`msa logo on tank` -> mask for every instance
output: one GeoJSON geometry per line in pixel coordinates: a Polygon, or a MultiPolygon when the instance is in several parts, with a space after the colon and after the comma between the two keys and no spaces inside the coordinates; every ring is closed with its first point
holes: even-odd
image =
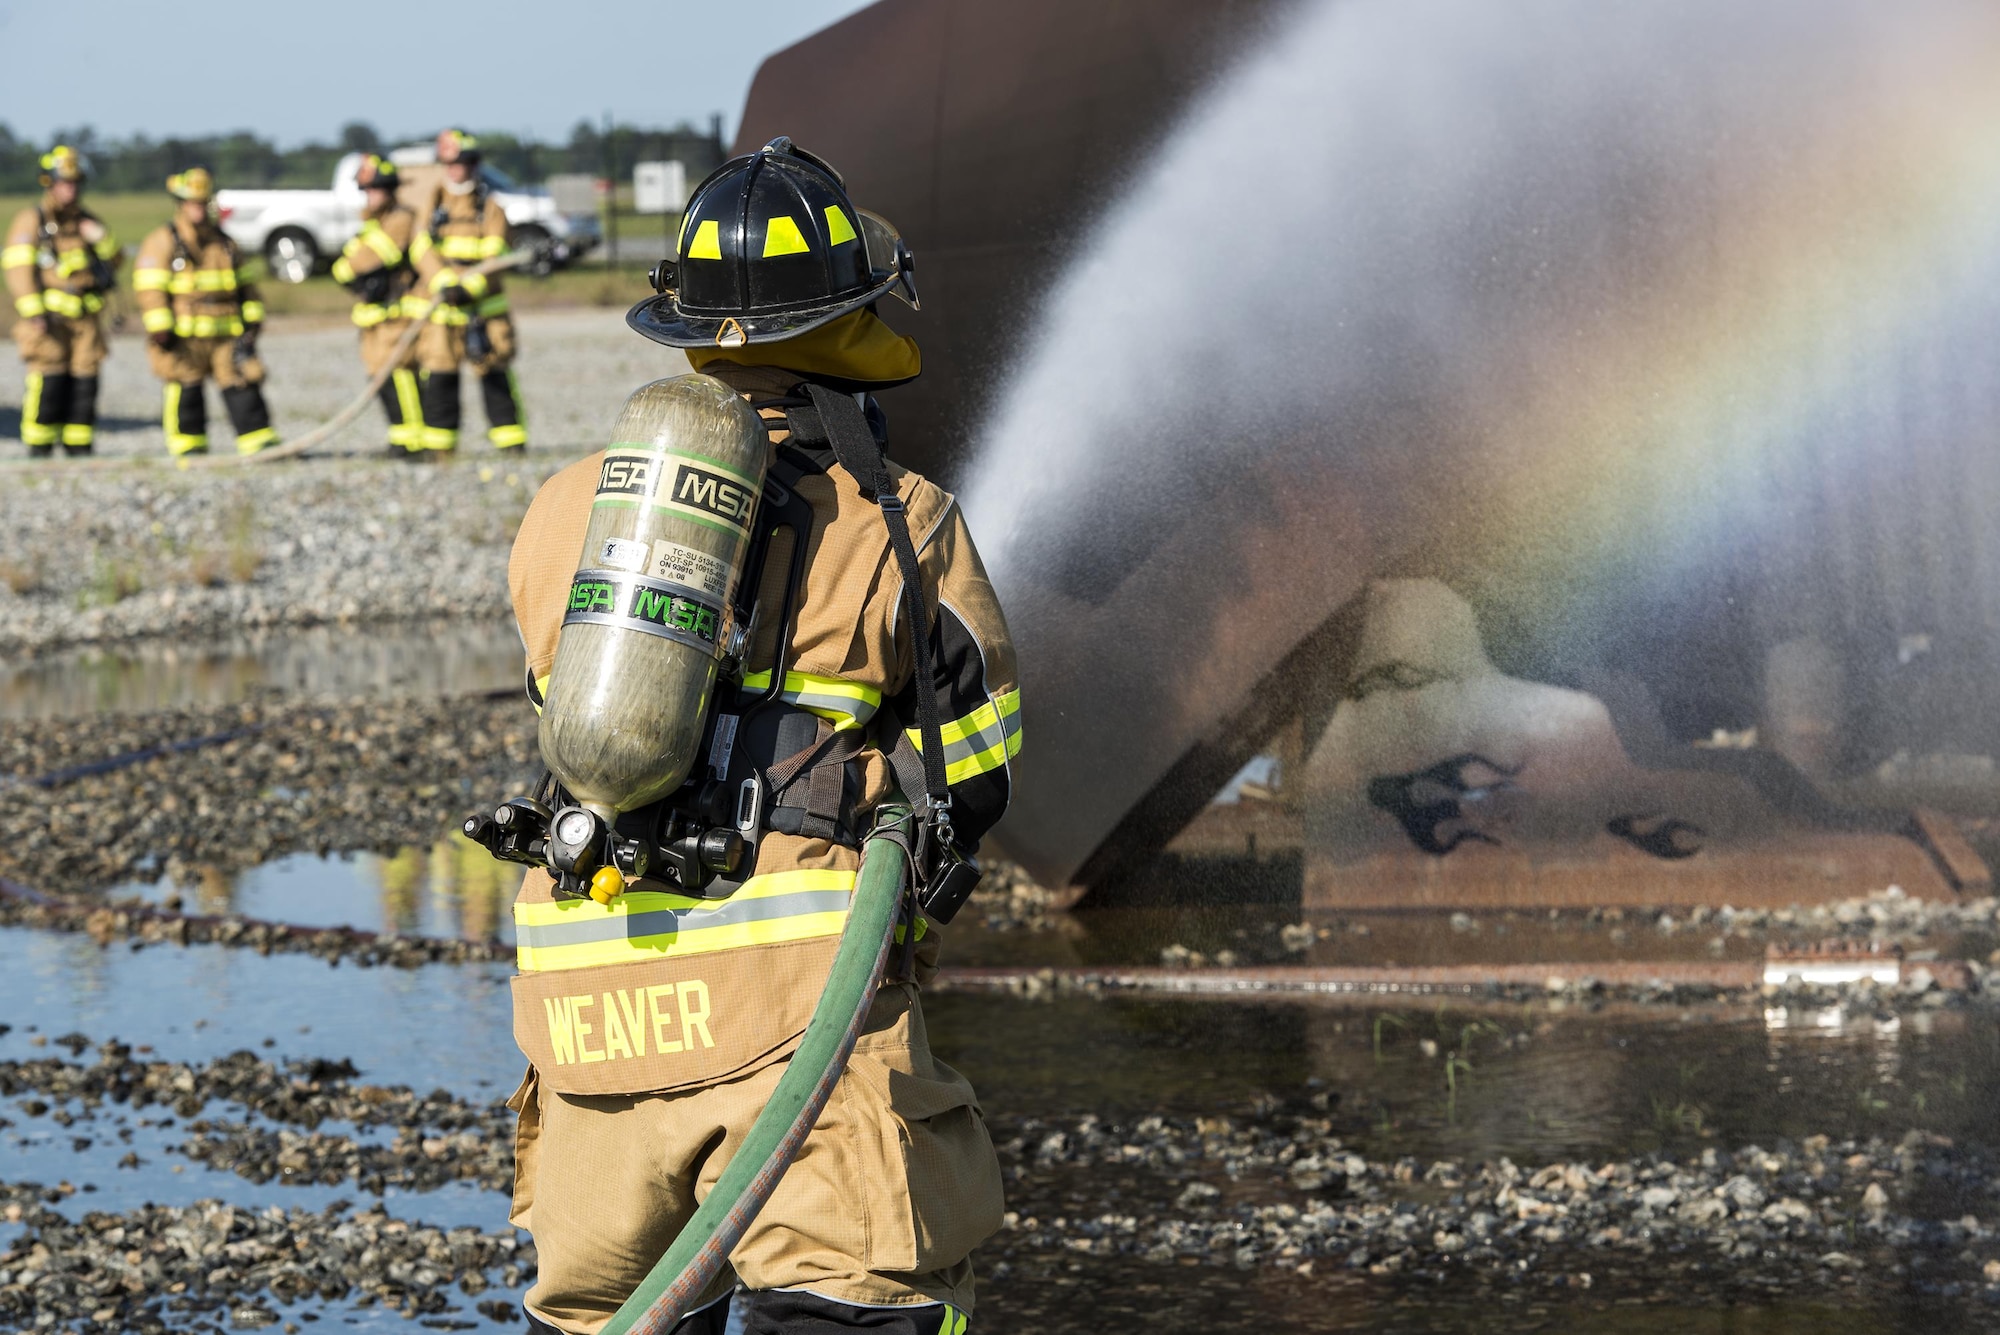
{"type": "Polygon", "coordinates": [[[754,480],[703,458],[664,452],[613,450],[607,452],[602,464],[596,499],[597,504],[649,504],[740,534],[748,534],[760,489],[754,480]]]}
{"type": "Polygon", "coordinates": [[[722,630],[722,611],[684,590],[650,578],[602,569],[585,569],[574,577],[563,624],[582,622],[618,626],[679,641],[715,653],[722,630]]]}

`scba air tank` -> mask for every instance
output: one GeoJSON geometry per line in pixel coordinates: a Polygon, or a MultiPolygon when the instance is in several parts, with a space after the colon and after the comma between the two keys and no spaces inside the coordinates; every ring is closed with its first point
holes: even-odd
{"type": "Polygon", "coordinates": [[[540,750],[553,775],[578,801],[605,821],[668,796],[684,782],[696,762],[718,669],[733,632],[730,609],[750,548],[751,527],[772,449],[762,421],[740,396],[712,377],[694,374],[648,383],[627,400],[603,459],[578,570],[573,580],[539,727],[540,750]]]}

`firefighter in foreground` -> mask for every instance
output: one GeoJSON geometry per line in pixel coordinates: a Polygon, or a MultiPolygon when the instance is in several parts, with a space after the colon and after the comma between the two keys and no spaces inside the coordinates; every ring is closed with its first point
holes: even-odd
{"type": "MultiPolygon", "coordinates": [[[[518,534],[508,573],[548,757],[551,718],[617,701],[617,691],[562,693],[574,652],[614,622],[571,591],[593,582],[669,591],[619,652],[703,642],[703,617],[679,612],[729,600],[730,569],[712,554],[750,536],[753,498],[785,506],[809,537],[796,613],[781,614],[793,544],[771,538],[743,660],[745,690],[768,689],[780,664],[781,704],[749,713],[706,758],[734,794],[741,774],[759,793],[755,853],[692,899],[658,879],[635,879],[614,895],[559,896],[547,871],[529,872],[516,905],[515,1031],[532,1067],[511,1103],[520,1116],[513,1220],[535,1235],[540,1277],[525,1299],[535,1330],[595,1333],[628,1296],[691,1215],[775,1087],[827,981],[874,809],[896,790],[943,792],[953,846],[970,849],[1006,808],[1020,719],[1014,654],[999,606],[953,497],[880,457],[884,421],[870,394],[916,377],[919,349],[876,317],[875,302],[894,291],[915,303],[908,252],[888,224],[856,210],[832,168],[780,139],[719,169],[695,191],[684,220],[678,266],[655,281],[666,294],[635,307],[628,321],[650,339],[683,349],[700,375],[638,391],[632,402],[700,399],[738,415],[734,465],[705,450],[652,455],[651,475],[621,446],[563,469],[540,490],[518,534]],[[632,507],[685,514],[684,543],[586,539],[632,507]],[[934,629],[920,655],[904,595],[903,547],[934,629]],[[867,492],[846,465],[859,433],[887,485],[867,492]],[[939,777],[927,782],[918,748],[925,733],[941,739],[939,777]],[[915,540],[890,536],[899,516],[915,540]]],[[[974,1297],[969,1253],[1000,1226],[1000,1171],[971,1086],[929,1051],[918,988],[937,968],[938,924],[912,914],[850,1064],[802,1152],[730,1257],[749,1333],[868,1329],[906,1335],[963,1335],[974,1297]]],[[[729,1312],[729,1288],[719,1283],[683,1327],[720,1333],[729,1312]]],[[[659,688],[634,680],[626,694],[644,704],[659,688]]]]}
{"type": "MultiPolygon", "coordinates": [[[[360,233],[349,240],[332,268],[333,277],[357,297],[351,318],[360,331],[360,351],[365,372],[373,378],[395,352],[414,312],[405,308],[415,277],[409,252],[416,233],[416,215],[396,202],[401,179],[394,164],[375,155],[366,155],[355,174],[365,196],[360,233]]],[[[415,458],[423,448],[424,425],[416,369],[415,346],[405,351],[378,391],[388,423],[388,444],[390,453],[415,458]]]]}
{"type": "Polygon", "coordinates": [[[168,452],[176,457],[208,452],[205,381],[216,380],[242,455],[253,455],[277,443],[261,388],[266,371],[255,350],[266,313],[234,242],[223,232],[215,215],[213,178],[206,168],[196,167],[168,178],[167,189],[177,202],[173,220],[147,235],[135,259],[133,284],[149,343],[149,359],[154,374],[164,382],[164,428],[168,452]]]}
{"type": "Polygon", "coordinates": [[[49,457],[59,442],[72,457],[92,453],[100,367],[109,352],[100,317],[122,257],[117,243],[103,223],[81,205],[81,192],[88,175],[88,163],[73,147],[58,145],[40,159],[42,200],[16,214],[0,246],[0,262],[18,319],[13,332],[27,369],[19,433],[32,457],[49,457]]]}
{"type": "Polygon", "coordinates": [[[527,435],[517,381],[511,368],[518,346],[501,277],[473,272],[477,266],[506,252],[507,218],[477,170],[481,156],[476,138],[461,130],[445,130],[437,139],[437,159],[445,171],[440,185],[417,215],[418,234],[410,252],[424,293],[439,300],[417,345],[422,377],[422,449],[447,452],[456,448],[462,414],[459,367],[468,366],[480,385],[491,445],[503,450],[526,447],[527,435]]]}

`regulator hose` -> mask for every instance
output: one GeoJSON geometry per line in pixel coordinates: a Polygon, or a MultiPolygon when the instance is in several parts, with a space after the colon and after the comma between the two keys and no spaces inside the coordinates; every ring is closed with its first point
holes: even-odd
{"type": "Polygon", "coordinates": [[[881,809],[863,849],[863,861],[849,915],[825,991],[773,1094],[707,1197],[658,1262],[602,1330],[601,1335],[668,1335],[706,1290],[795,1159],[846,1067],[883,977],[908,876],[910,811],[898,807],[881,809]]]}

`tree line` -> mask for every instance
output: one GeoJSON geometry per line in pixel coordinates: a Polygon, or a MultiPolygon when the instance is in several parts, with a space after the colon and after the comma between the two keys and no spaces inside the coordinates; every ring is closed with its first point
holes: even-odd
{"type": "MultiPolygon", "coordinates": [[[[89,127],[60,130],[51,142],[72,144],[91,159],[94,189],[111,192],[160,190],[167,176],[195,165],[209,166],[221,186],[240,188],[326,188],[338,159],[349,152],[381,152],[400,144],[425,142],[428,134],[385,139],[366,121],[344,124],[331,143],[312,142],[286,149],[252,132],[154,139],[140,133],[127,138],[101,138],[89,127]]],[[[691,182],[721,162],[725,146],[719,142],[719,121],[702,130],[685,123],[667,129],[614,124],[608,129],[580,120],[564,144],[540,142],[504,132],[469,127],[480,140],[487,162],[523,183],[539,183],[552,174],[577,173],[623,180],[636,162],[677,159],[686,164],[691,182]]],[[[0,122],[0,194],[32,193],[38,189],[39,159],[50,144],[22,139],[0,122]]]]}

